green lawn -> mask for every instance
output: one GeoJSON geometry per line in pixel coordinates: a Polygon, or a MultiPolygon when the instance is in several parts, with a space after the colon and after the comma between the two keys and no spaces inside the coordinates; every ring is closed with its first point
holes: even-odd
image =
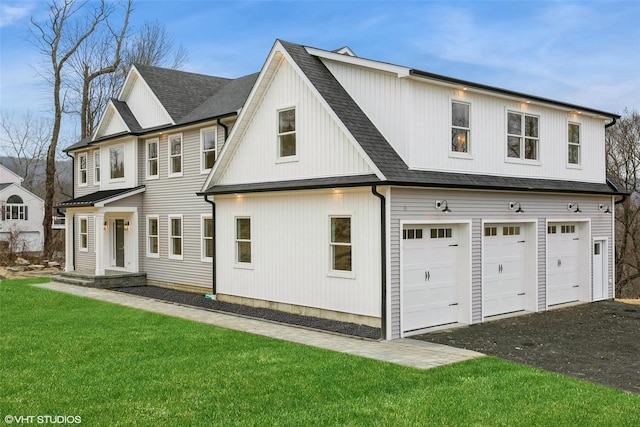
{"type": "Polygon", "coordinates": [[[82,425],[114,426],[279,425],[427,425],[482,426],[491,425],[590,426],[636,425],[640,417],[640,396],[549,373],[488,357],[425,371],[275,340],[26,286],[46,279],[25,280],[0,283],[0,416],[54,415],[81,416],[82,425]]]}

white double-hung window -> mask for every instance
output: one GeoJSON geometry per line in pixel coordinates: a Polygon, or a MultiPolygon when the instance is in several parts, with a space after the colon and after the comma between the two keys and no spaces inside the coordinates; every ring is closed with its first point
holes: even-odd
{"type": "Polygon", "coordinates": [[[580,165],[581,161],[580,144],[580,125],[576,123],[568,123],[568,163],[571,165],[580,165]]]}
{"type": "Polygon", "coordinates": [[[169,141],[169,160],[168,158],[169,166],[169,170],[168,177],[178,177],[183,175],[182,137],[182,134],[175,134],[173,135],[169,135],[168,139],[169,141]]]}
{"type": "Polygon", "coordinates": [[[539,160],[539,117],[519,112],[507,111],[507,157],[512,159],[533,160],[539,160]]]}
{"type": "Polygon", "coordinates": [[[352,251],[351,228],[351,217],[345,216],[332,216],[330,219],[330,269],[335,272],[352,272],[352,251]]]}
{"type": "Polygon", "coordinates": [[[146,179],[156,179],[159,177],[158,162],[158,154],[159,142],[158,138],[154,138],[146,141],[146,154],[147,158],[146,167],[146,179]]]}
{"type": "Polygon", "coordinates": [[[457,101],[452,101],[451,106],[451,153],[470,153],[470,133],[471,129],[470,124],[470,104],[457,101]]]}

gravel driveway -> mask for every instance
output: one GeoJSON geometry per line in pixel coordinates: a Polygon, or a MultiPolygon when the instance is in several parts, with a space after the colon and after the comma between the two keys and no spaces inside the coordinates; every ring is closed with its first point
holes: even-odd
{"type": "Polygon", "coordinates": [[[468,349],[542,369],[567,375],[640,394],[640,306],[611,301],[601,301],[487,322],[482,324],[457,328],[416,336],[411,338],[468,349]]]}

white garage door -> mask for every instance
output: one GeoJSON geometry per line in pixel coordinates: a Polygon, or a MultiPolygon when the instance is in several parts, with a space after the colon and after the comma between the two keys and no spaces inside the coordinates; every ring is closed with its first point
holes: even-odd
{"type": "Polygon", "coordinates": [[[580,241],[578,233],[578,226],[574,223],[549,223],[547,230],[548,241],[547,256],[547,304],[552,305],[576,301],[579,299],[579,259],[580,241]]]}
{"type": "Polygon", "coordinates": [[[483,284],[483,316],[490,316],[524,310],[526,301],[526,286],[525,275],[527,256],[526,252],[527,245],[524,237],[525,231],[523,224],[486,224],[484,229],[483,284]]]}
{"type": "Polygon", "coordinates": [[[458,322],[459,307],[458,273],[459,265],[459,243],[458,228],[452,225],[440,226],[417,225],[415,226],[405,226],[403,230],[403,257],[402,298],[403,310],[402,327],[405,332],[429,327],[458,322]]]}

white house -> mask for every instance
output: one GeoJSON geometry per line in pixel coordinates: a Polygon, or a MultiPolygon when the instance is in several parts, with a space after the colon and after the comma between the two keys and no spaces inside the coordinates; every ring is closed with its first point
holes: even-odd
{"type": "Polygon", "coordinates": [[[0,208],[1,212],[0,235],[0,240],[17,252],[38,252],[43,250],[43,233],[44,201],[20,185],[24,179],[4,166],[0,164],[0,208]]]}
{"type": "Polygon", "coordinates": [[[280,41],[276,41],[200,194],[213,203],[214,267],[212,287],[217,299],[378,326],[389,340],[443,325],[477,323],[508,313],[542,311],[569,303],[608,299],[614,297],[614,203],[625,192],[605,177],[605,127],[615,124],[616,114],[437,75],[415,69],[356,57],[351,50],[328,51],[280,41]]]}

